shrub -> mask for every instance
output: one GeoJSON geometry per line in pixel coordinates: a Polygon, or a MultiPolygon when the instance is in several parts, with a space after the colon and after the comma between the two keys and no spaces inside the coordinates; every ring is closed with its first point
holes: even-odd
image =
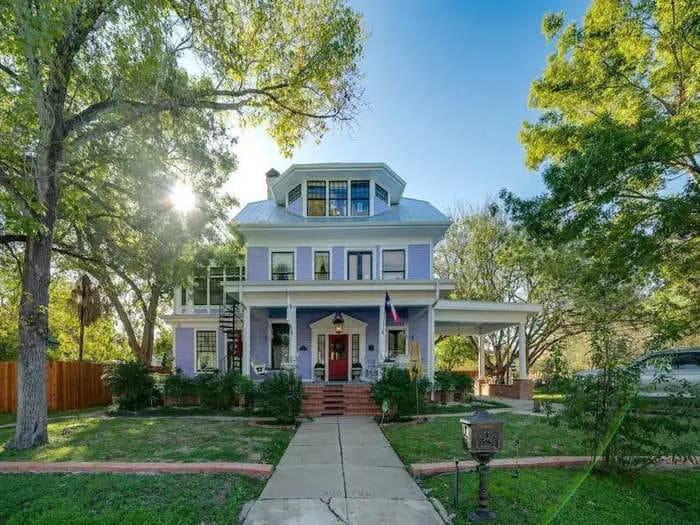
{"type": "Polygon", "coordinates": [[[164,386],[164,394],[175,399],[175,405],[177,406],[181,405],[184,397],[192,397],[197,395],[196,387],[196,383],[194,379],[183,375],[181,369],[178,368],[175,374],[166,378],[164,386]]]}
{"type": "Polygon", "coordinates": [[[109,366],[103,375],[103,379],[113,395],[118,396],[118,405],[120,410],[136,410],[144,408],[150,404],[154,388],[154,381],[150,374],[150,368],[147,363],[140,361],[135,361],[131,362],[121,362],[109,366]]]}
{"type": "Polygon", "coordinates": [[[471,393],[473,391],[474,383],[474,378],[467,374],[453,373],[453,377],[454,385],[455,389],[458,390],[471,393]]]}
{"type": "Polygon", "coordinates": [[[554,347],[547,355],[541,366],[541,390],[546,393],[560,393],[567,389],[571,376],[569,362],[564,358],[561,347],[554,347]]]}
{"type": "Polygon", "coordinates": [[[423,412],[425,392],[429,383],[424,379],[411,380],[407,369],[396,367],[385,367],[381,379],[373,384],[371,388],[371,395],[375,402],[380,404],[385,400],[389,400],[390,416],[397,417],[423,412]]]}
{"type": "Polygon", "coordinates": [[[232,405],[236,404],[242,395],[250,394],[252,390],[252,381],[238,372],[231,371],[226,373],[216,372],[208,374],[200,374],[196,379],[196,392],[200,399],[201,406],[217,410],[226,410],[230,409],[232,405]]]}
{"type": "Polygon", "coordinates": [[[292,371],[276,373],[269,375],[259,384],[257,393],[259,404],[264,411],[274,417],[278,422],[287,423],[294,423],[301,412],[302,407],[303,385],[301,379],[292,371]]]}
{"type": "MultiPolygon", "coordinates": [[[[617,472],[643,467],[656,462],[664,456],[672,456],[686,459],[698,452],[691,440],[683,439],[694,427],[693,408],[690,390],[673,393],[670,399],[680,401],[670,405],[675,408],[665,414],[652,416],[638,413],[637,408],[644,400],[638,395],[640,368],[624,364],[628,355],[628,341],[623,337],[615,334],[607,325],[594,326],[591,339],[593,364],[600,370],[597,374],[571,381],[566,391],[564,408],[558,416],[552,419],[553,424],[565,423],[571,428],[580,430],[583,435],[583,443],[593,457],[602,457],[604,461],[597,466],[602,470],[617,472]]],[[[662,383],[668,379],[661,374],[654,380],[662,383]]]]}

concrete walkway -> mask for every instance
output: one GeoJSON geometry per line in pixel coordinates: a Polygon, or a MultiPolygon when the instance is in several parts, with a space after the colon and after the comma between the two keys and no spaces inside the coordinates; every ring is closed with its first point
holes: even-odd
{"type": "Polygon", "coordinates": [[[274,524],[324,525],[340,523],[370,525],[374,524],[437,525],[443,523],[438,514],[406,470],[374,420],[368,417],[326,417],[303,423],[298,430],[260,497],[250,508],[243,523],[247,525],[274,524]]]}

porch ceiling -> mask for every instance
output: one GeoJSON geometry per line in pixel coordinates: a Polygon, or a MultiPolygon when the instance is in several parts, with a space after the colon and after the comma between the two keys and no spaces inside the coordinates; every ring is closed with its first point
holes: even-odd
{"type": "Polygon", "coordinates": [[[527,321],[528,317],[542,311],[542,305],[517,303],[504,303],[473,301],[439,300],[434,306],[435,335],[482,335],[527,321]]]}

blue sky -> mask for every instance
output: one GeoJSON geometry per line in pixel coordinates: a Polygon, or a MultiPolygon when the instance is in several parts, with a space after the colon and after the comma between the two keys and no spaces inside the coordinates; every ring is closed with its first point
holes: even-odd
{"type": "Polygon", "coordinates": [[[247,130],[240,136],[238,148],[239,168],[225,188],[243,204],[265,198],[264,172],[273,167],[283,172],[291,163],[370,161],[384,161],[407,181],[406,196],[429,200],[443,211],[458,203],[478,205],[495,196],[505,187],[525,197],[543,190],[540,177],[524,167],[524,154],[518,138],[521,121],[537,117],[526,105],[530,83],[541,74],[551,47],[546,45],[540,31],[541,19],[546,12],[566,11],[567,19],[580,19],[589,3],[583,0],[477,0],[447,1],[351,0],[351,5],[363,14],[365,27],[370,34],[362,63],[366,104],[351,127],[333,129],[318,145],[309,140],[296,150],[291,159],[284,158],[262,129],[247,130]]]}

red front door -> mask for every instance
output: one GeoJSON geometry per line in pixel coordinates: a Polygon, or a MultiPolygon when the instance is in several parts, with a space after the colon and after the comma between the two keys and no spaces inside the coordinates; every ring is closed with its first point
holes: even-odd
{"type": "Polygon", "coordinates": [[[348,381],[348,354],[347,350],[348,342],[348,334],[340,335],[329,335],[329,380],[339,380],[348,381]]]}

